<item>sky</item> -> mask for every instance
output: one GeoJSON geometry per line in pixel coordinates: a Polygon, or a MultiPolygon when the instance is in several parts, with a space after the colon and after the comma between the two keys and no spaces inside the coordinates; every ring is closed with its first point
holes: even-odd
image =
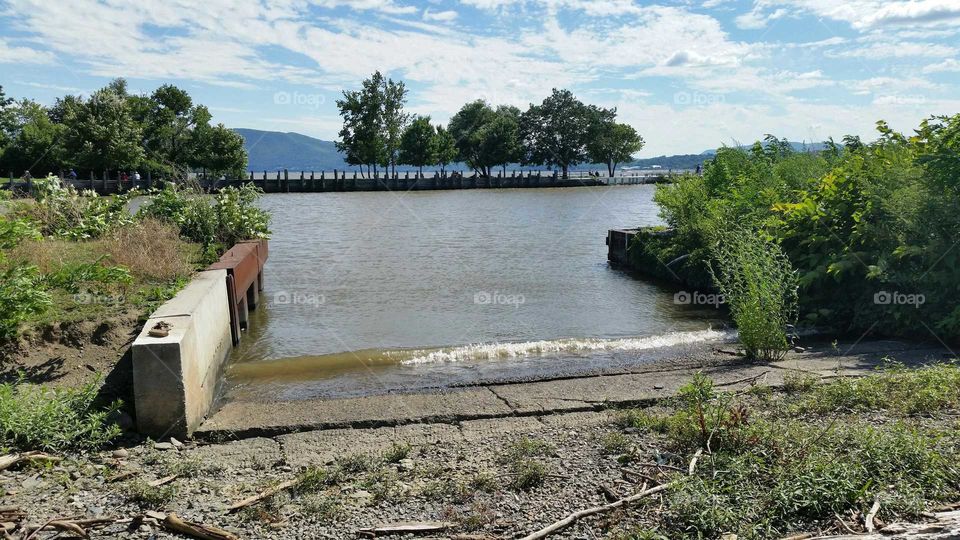
{"type": "Polygon", "coordinates": [[[909,132],[927,115],[960,113],[960,0],[727,0],[642,2],[633,0],[104,0],[0,0],[0,82],[7,95],[51,104],[62,94],[88,94],[117,77],[127,78],[131,91],[146,93],[167,82],[184,88],[226,126],[295,132],[334,141],[340,126],[335,102],[344,89],[354,89],[376,69],[409,86],[408,110],[444,124],[464,103],[477,99],[523,107],[546,98],[552,88],[568,88],[585,102],[618,109],[620,120],[634,126],[647,142],[639,157],[700,152],[726,144],[749,143],[768,133],[807,143],[852,133],[873,140],[875,121],[885,119],[896,129],[909,132]]]}

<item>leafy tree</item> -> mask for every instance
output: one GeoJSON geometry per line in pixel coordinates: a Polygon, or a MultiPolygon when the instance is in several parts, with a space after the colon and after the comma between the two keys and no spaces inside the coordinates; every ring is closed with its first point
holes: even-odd
{"type": "Polygon", "coordinates": [[[209,127],[211,116],[207,108],[201,105],[194,105],[191,97],[183,90],[172,85],[163,85],[154,91],[149,98],[136,96],[129,99],[135,117],[140,121],[144,131],[144,145],[148,159],[155,168],[166,171],[174,171],[196,160],[196,154],[209,154],[207,149],[200,147],[204,140],[195,133],[209,127]]]}
{"type": "Polygon", "coordinates": [[[587,145],[588,155],[591,161],[595,163],[603,163],[607,165],[609,177],[613,177],[619,164],[633,160],[633,155],[643,147],[644,141],[634,128],[628,124],[616,123],[611,117],[609,120],[601,119],[596,122],[590,134],[590,138],[587,145]]]}
{"type": "Polygon", "coordinates": [[[383,125],[385,130],[384,139],[385,146],[384,153],[386,159],[383,163],[385,167],[390,167],[395,175],[401,142],[401,138],[405,128],[411,117],[403,111],[406,100],[407,90],[403,81],[395,82],[390,78],[383,83],[382,91],[383,99],[383,125]]]}
{"type": "Polygon", "coordinates": [[[1,84],[0,87],[0,154],[10,141],[12,133],[16,124],[16,116],[12,106],[14,103],[14,99],[6,97],[1,84]]]}
{"type": "Polygon", "coordinates": [[[197,144],[199,151],[194,160],[195,166],[203,169],[214,177],[224,175],[228,177],[243,177],[246,171],[248,158],[242,136],[227,128],[222,123],[212,127],[202,127],[197,130],[197,144]]]}
{"type": "Polygon", "coordinates": [[[500,106],[496,111],[495,116],[486,124],[481,127],[478,134],[480,141],[480,155],[485,163],[502,166],[505,176],[507,164],[519,161],[521,157],[521,150],[519,134],[519,120],[521,113],[516,107],[506,106],[500,106]]]}
{"type": "Polygon", "coordinates": [[[489,155],[484,152],[485,128],[497,118],[496,112],[484,100],[477,100],[463,106],[450,120],[448,129],[449,133],[456,142],[458,153],[458,160],[464,162],[480,176],[490,176],[490,167],[498,163],[489,161],[489,155]]]}
{"type": "Polygon", "coordinates": [[[399,163],[418,167],[419,174],[422,175],[423,167],[436,163],[436,148],[433,143],[436,136],[436,132],[428,116],[419,116],[411,123],[404,132],[401,138],[399,156],[399,163]]]}
{"type": "Polygon", "coordinates": [[[458,153],[456,141],[449,131],[441,125],[437,125],[435,134],[431,141],[432,151],[435,158],[434,164],[439,166],[442,174],[446,174],[446,167],[457,159],[458,153]]]}
{"type": "Polygon", "coordinates": [[[81,167],[92,170],[127,169],[138,167],[144,160],[144,150],[141,144],[143,136],[141,127],[134,120],[127,102],[126,85],[122,79],[117,79],[105,88],[97,91],[85,102],[73,102],[63,110],[65,150],[81,167]]]}
{"type": "Polygon", "coordinates": [[[29,171],[35,176],[57,172],[65,166],[63,146],[61,142],[65,126],[53,122],[43,105],[24,99],[14,110],[17,118],[12,140],[3,155],[2,166],[18,172],[29,171]]]}
{"type": "Polygon", "coordinates": [[[343,92],[343,97],[336,102],[340,114],[343,119],[343,126],[339,134],[340,140],[336,142],[337,149],[345,154],[345,159],[348,164],[360,166],[366,166],[368,175],[372,166],[374,174],[378,164],[387,161],[385,140],[383,134],[383,118],[382,111],[384,97],[381,90],[385,83],[383,76],[378,71],[363,82],[361,90],[343,92]]]}
{"type": "Polygon", "coordinates": [[[568,176],[569,168],[583,162],[588,159],[587,145],[591,126],[604,111],[596,107],[586,105],[580,101],[568,90],[560,90],[554,89],[551,95],[544,100],[541,105],[533,105],[522,116],[520,122],[520,130],[527,162],[536,164],[560,167],[564,178],[568,176]]]}

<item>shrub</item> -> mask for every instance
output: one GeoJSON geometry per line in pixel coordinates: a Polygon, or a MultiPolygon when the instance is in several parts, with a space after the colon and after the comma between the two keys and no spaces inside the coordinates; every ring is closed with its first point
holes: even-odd
{"type": "Polygon", "coordinates": [[[790,261],[778,246],[755,231],[737,228],[723,232],[714,248],[710,271],[718,288],[728,303],[739,332],[739,338],[750,358],[767,361],[781,359],[788,349],[786,326],[795,322],[797,306],[797,278],[790,261]]]}
{"type": "Polygon", "coordinates": [[[38,449],[52,451],[75,450],[92,450],[100,448],[121,434],[120,428],[106,420],[121,407],[119,401],[102,410],[95,405],[98,386],[97,381],[74,388],[52,388],[22,383],[0,383],[0,441],[4,445],[26,450],[38,449]]]}
{"type": "Polygon", "coordinates": [[[50,177],[45,181],[35,185],[36,204],[24,207],[27,214],[40,224],[41,232],[46,236],[56,236],[73,240],[80,240],[97,238],[116,227],[129,226],[133,221],[133,217],[127,209],[128,202],[140,193],[134,191],[119,195],[101,197],[91,191],[78,192],[72,186],[62,187],[56,177],[50,177]]]}
{"type": "Polygon", "coordinates": [[[151,218],[145,218],[127,227],[119,228],[104,236],[100,242],[100,246],[112,262],[128,269],[133,275],[154,281],[167,282],[191,275],[193,268],[192,261],[198,254],[180,238],[176,227],[170,223],[151,218]]]}
{"type": "Polygon", "coordinates": [[[0,271],[0,340],[7,340],[16,336],[21,323],[28,320],[32,317],[43,314],[52,304],[52,300],[49,294],[43,289],[43,279],[36,267],[18,264],[0,271]]]}

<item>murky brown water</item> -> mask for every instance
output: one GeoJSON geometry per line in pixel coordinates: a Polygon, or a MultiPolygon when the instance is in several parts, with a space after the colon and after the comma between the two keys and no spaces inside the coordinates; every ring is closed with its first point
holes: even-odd
{"type": "Polygon", "coordinates": [[[662,346],[722,338],[721,333],[704,331],[722,326],[718,312],[711,308],[696,310],[673,304],[673,291],[631,277],[607,266],[604,240],[607,229],[659,223],[651,185],[599,188],[451,191],[400,194],[382,193],[281,194],[265,196],[261,205],[274,214],[264,302],[253,318],[253,327],[233,356],[229,377],[233,399],[287,399],[379,393],[537,377],[633,365],[656,356],[662,346]]]}

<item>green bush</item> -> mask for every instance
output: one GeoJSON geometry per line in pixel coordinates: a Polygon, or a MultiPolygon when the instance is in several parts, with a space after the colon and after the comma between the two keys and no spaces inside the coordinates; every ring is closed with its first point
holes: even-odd
{"type": "Polygon", "coordinates": [[[0,383],[0,445],[25,450],[63,451],[68,450],[96,450],[120,435],[121,431],[117,425],[109,422],[108,418],[120,408],[120,402],[115,403],[106,408],[98,408],[95,404],[98,387],[97,381],[74,388],[52,388],[24,383],[0,383]]]}
{"type": "Polygon", "coordinates": [[[17,335],[20,323],[28,320],[32,317],[43,314],[52,304],[51,296],[45,289],[43,285],[43,277],[35,267],[27,265],[17,265],[4,269],[0,269],[0,341],[11,339],[17,335]]]}
{"type": "Polygon", "coordinates": [[[26,208],[27,213],[40,224],[41,232],[46,236],[55,236],[75,240],[81,240],[98,238],[109,231],[119,227],[129,226],[134,218],[127,208],[129,201],[140,193],[133,191],[122,195],[106,196],[102,197],[91,191],[79,192],[71,186],[63,187],[55,176],[35,181],[33,194],[36,200],[35,205],[26,208]]]}
{"type": "Polygon", "coordinates": [[[218,254],[241,240],[264,238],[269,235],[269,215],[255,205],[262,192],[252,184],[245,184],[239,188],[227,187],[212,197],[190,188],[183,188],[173,184],[168,184],[140,209],[140,214],[175,223],[179,227],[181,236],[204,246],[206,252],[218,254]]]}
{"type": "Polygon", "coordinates": [[[789,259],[775,243],[754,231],[732,227],[718,235],[718,241],[714,248],[710,271],[716,285],[728,304],[739,333],[739,338],[750,358],[767,361],[781,359],[788,349],[786,326],[795,323],[797,306],[797,278],[789,259]]]}

